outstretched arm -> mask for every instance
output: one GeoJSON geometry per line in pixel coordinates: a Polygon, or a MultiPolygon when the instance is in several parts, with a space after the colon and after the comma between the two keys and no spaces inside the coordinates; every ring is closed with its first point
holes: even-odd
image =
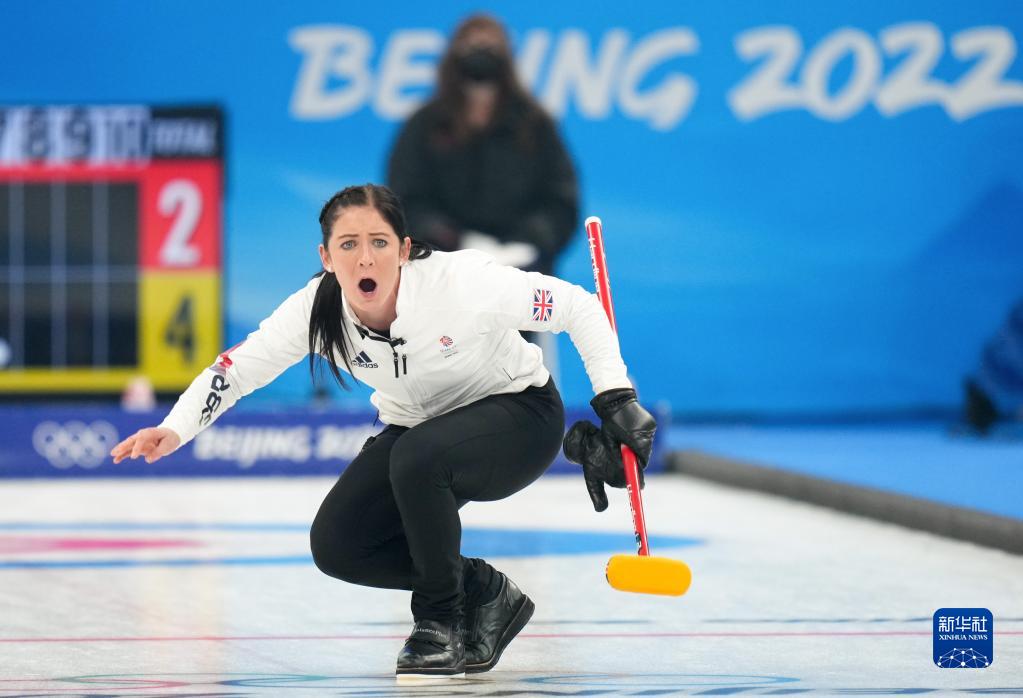
{"type": "Polygon", "coordinates": [[[192,439],[244,395],[271,382],[286,369],[306,356],[309,318],[318,278],[291,296],[242,343],[222,353],[214,364],[199,374],[182,394],[170,412],[159,426],[142,429],[121,442],[110,451],[116,464],[125,459],[143,457],[151,463],[169,454],[192,439]]]}

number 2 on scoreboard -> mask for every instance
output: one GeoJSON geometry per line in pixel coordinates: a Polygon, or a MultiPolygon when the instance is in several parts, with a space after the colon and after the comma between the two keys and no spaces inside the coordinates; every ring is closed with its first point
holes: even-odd
{"type": "Polygon", "coordinates": [[[140,233],[142,237],[140,261],[145,269],[177,272],[220,269],[221,214],[220,207],[222,186],[220,169],[214,164],[194,162],[179,162],[172,165],[161,163],[149,166],[142,178],[141,217],[140,233]]]}
{"type": "Polygon", "coordinates": [[[203,203],[201,190],[191,181],[184,179],[176,179],[168,182],[161,188],[158,197],[159,212],[164,216],[173,217],[171,226],[159,253],[161,265],[168,267],[194,267],[200,260],[200,250],[191,243],[191,238],[195,232],[202,213],[203,203]]]}

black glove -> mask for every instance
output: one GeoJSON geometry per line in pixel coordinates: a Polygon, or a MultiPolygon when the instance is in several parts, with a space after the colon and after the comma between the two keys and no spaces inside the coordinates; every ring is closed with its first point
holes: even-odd
{"type": "Polygon", "coordinates": [[[623,388],[604,391],[593,398],[590,403],[602,423],[602,430],[615,440],[616,445],[627,444],[638,458],[641,466],[645,469],[651,453],[656,425],[655,418],[638,403],[635,390],[631,388],[623,388]]]}
{"type": "Polygon", "coordinates": [[[620,488],[627,485],[620,450],[621,444],[628,445],[637,456],[641,468],[639,472],[640,486],[644,483],[643,470],[646,466],[651,452],[656,423],[652,415],[638,404],[634,389],[613,389],[599,394],[590,402],[603,423],[599,429],[589,421],[583,420],[572,425],[564,440],[563,447],[566,458],[583,466],[584,477],[591,500],[596,511],[604,511],[608,505],[604,484],[620,488]]]}

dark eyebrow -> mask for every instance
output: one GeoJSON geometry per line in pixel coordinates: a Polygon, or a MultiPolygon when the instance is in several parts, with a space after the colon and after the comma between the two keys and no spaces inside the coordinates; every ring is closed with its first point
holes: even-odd
{"type": "MultiPolygon", "coordinates": [[[[369,235],[374,236],[387,236],[390,234],[382,230],[369,233],[369,235]]],[[[359,237],[358,234],[353,233],[351,234],[344,234],[340,235],[335,239],[339,239],[359,237]]]]}

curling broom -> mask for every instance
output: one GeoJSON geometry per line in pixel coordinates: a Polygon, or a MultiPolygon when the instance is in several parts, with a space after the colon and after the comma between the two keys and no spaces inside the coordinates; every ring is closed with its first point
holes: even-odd
{"type": "MultiPolygon", "coordinates": [[[[691,582],[691,571],[684,562],[650,555],[639,480],[639,468],[636,456],[628,446],[622,444],[621,449],[638,551],[637,555],[618,554],[611,556],[606,568],[606,577],[612,588],[630,592],[679,596],[687,591],[691,582]]],[[[602,224],[599,218],[591,216],[585,222],[597,293],[613,331],[617,333],[602,234],[602,224]]]]}

